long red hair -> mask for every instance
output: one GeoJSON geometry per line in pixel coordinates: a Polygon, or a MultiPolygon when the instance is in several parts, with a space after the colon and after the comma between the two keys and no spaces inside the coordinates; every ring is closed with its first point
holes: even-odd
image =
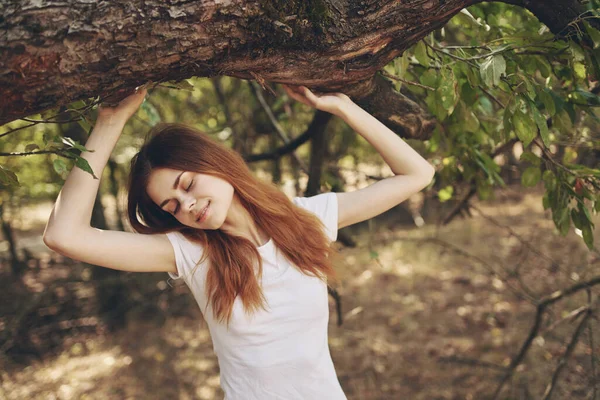
{"type": "Polygon", "coordinates": [[[267,233],[282,254],[303,273],[320,278],[325,281],[336,279],[331,256],[334,252],[325,233],[321,220],[314,214],[296,205],[272,182],[263,182],[255,177],[239,154],[201,131],[182,124],[164,123],[156,126],[151,130],[145,143],[132,160],[128,188],[128,217],[133,229],[140,233],[149,234],[179,231],[187,238],[202,244],[204,252],[196,267],[207,258],[209,262],[206,281],[206,291],[215,319],[221,322],[229,322],[235,297],[239,295],[247,313],[253,312],[265,306],[265,300],[253,266],[258,265],[258,275],[262,274],[262,260],[255,245],[246,238],[228,234],[220,230],[203,230],[189,227],[180,223],[176,218],[156,205],[150,198],[146,191],[151,171],[156,168],[169,168],[212,175],[225,180],[231,184],[241,203],[250,214],[259,228],[267,233]]]}

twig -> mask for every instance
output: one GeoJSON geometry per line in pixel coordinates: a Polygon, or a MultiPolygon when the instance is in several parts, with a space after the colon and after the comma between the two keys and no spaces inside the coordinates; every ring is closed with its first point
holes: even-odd
{"type": "Polygon", "coordinates": [[[510,234],[512,236],[519,240],[523,245],[533,252],[553,265],[559,265],[559,263],[541,252],[518,234],[514,231],[511,227],[503,225],[493,218],[487,215],[481,211],[482,210],[477,207],[471,204],[471,208],[476,210],[483,218],[491,222],[495,225],[499,227],[507,230],[510,234]]]}
{"type": "Polygon", "coordinates": [[[34,123],[27,125],[17,128],[13,129],[4,133],[0,134],[0,138],[1,138],[15,132],[38,124],[38,122],[34,123]]]}
{"type": "Polygon", "coordinates": [[[480,84],[479,89],[481,90],[493,100],[502,108],[506,108],[506,106],[492,94],[486,89],[482,86],[480,84]]]}
{"type": "Polygon", "coordinates": [[[568,360],[577,344],[580,335],[583,331],[587,322],[592,314],[592,308],[587,307],[587,312],[575,331],[569,344],[563,355],[560,360],[555,370],[551,380],[546,389],[544,395],[543,400],[549,400],[558,381],[560,374],[566,365],[568,360]]]}
{"type": "Polygon", "coordinates": [[[57,154],[56,151],[52,150],[38,150],[40,151],[22,152],[0,152],[0,156],[25,156],[41,154],[57,154]]]}
{"type": "MultiPolygon", "coordinates": [[[[464,198],[460,200],[457,204],[443,219],[441,223],[442,225],[446,225],[452,221],[459,213],[462,209],[476,192],[476,188],[472,185],[470,190],[467,193],[464,198]]],[[[493,158],[500,154],[504,153],[505,151],[513,146],[518,142],[518,138],[514,138],[501,145],[496,148],[489,157],[493,158]]]]}
{"type": "MultiPolygon", "coordinates": [[[[537,306],[537,309],[534,324],[531,329],[529,334],[522,346],[519,352],[511,362],[506,373],[502,378],[492,398],[497,399],[502,389],[508,380],[513,374],[516,368],[523,360],[532,343],[533,339],[538,335],[545,310],[551,305],[565,297],[573,294],[581,290],[589,288],[600,283],[600,276],[597,276],[587,281],[581,282],[566,289],[557,291],[542,299],[537,306]]],[[[592,314],[588,311],[586,315],[586,320],[592,314]]]]}
{"type": "Polygon", "coordinates": [[[493,363],[485,361],[474,359],[460,357],[454,356],[449,356],[445,357],[438,357],[438,361],[449,363],[455,363],[467,365],[471,366],[488,368],[504,372],[506,369],[506,367],[493,363]]]}
{"type": "MultiPolygon", "coordinates": [[[[597,400],[597,382],[595,362],[594,349],[594,345],[592,327],[591,321],[588,326],[588,330],[590,345],[590,358],[592,373],[592,386],[593,394],[591,400],[597,400]]],[[[588,297],[588,303],[592,304],[591,303],[592,299],[592,293],[590,289],[587,289],[588,297]]]]}
{"type": "MultiPolygon", "coordinates": [[[[258,83],[252,81],[251,84],[253,91],[267,115],[272,124],[279,136],[285,144],[289,144],[290,140],[287,134],[283,129],[275,117],[271,109],[264,98],[261,91],[258,88],[258,83]]],[[[300,167],[304,172],[308,174],[308,168],[302,160],[296,155],[294,151],[291,151],[290,154],[296,161],[300,167]]]]}
{"type": "Polygon", "coordinates": [[[432,87],[415,82],[409,81],[391,74],[383,70],[379,70],[380,74],[390,79],[402,82],[406,84],[415,86],[431,91],[435,91],[436,89],[432,87]]]}
{"type": "Polygon", "coordinates": [[[537,304],[537,299],[527,293],[523,293],[508,282],[508,277],[504,276],[493,268],[488,262],[477,256],[469,253],[466,251],[455,245],[435,237],[428,237],[426,238],[402,238],[403,241],[407,241],[430,242],[449,249],[462,256],[476,261],[489,271],[492,275],[497,277],[502,280],[518,299],[527,301],[532,304],[537,304]]]}

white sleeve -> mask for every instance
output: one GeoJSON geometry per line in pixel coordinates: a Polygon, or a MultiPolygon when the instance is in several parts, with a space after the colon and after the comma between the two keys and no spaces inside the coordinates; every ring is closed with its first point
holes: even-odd
{"type": "Polygon", "coordinates": [[[337,239],[338,211],[338,202],[336,193],[332,192],[328,192],[309,197],[296,197],[292,200],[295,204],[310,211],[319,217],[326,229],[326,234],[330,241],[334,241],[337,239]]]}
{"type": "Polygon", "coordinates": [[[170,232],[166,234],[173,247],[177,269],[177,274],[169,272],[169,276],[173,279],[185,278],[196,265],[200,259],[203,251],[201,245],[190,241],[182,234],[178,232],[170,232]]]}

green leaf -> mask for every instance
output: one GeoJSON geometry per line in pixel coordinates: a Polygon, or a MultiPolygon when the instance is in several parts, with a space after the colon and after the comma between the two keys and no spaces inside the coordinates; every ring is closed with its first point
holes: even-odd
{"type": "Polygon", "coordinates": [[[528,167],[523,173],[521,177],[521,182],[524,187],[532,187],[536,185],[540,181],[542,176],[541,171],[539,167],[528,167]]]}
{"type": "Polygon", "coordinates": [[[426,67],[430,67],[431,58],[427,53],[427,49],[425,44],[423,40],[420,40],[416,45],[414,49],[414,53],[413,53],[418,62],[422,65],[426,67]]]}
{"type": "Polygon", "coordinates": [[[586,30],[593,42],[594,43],[593,48],[596,49],[600,47],[600,31],[591,26],[586,20],[584,23],[586,30]]]}
{"type": "Polygon", "coordinates": [[[457,92],[457,82],[454,74],[451,69],[443,69],[441,81],[439,86],[436,91],[439,97],[442,106],[446,111],[448,115],[452,115],[455,106],[458,99],[457,92]]]}
{"type": "Polygon", "coordinates": [[[177,82],[173,81],[166,82],[166,86],[177,89],[193,92],[195,88],[193,84],[188,81],[190,80],[184,79],[182,80],[177,82]]]}
{"type": "Polygon", "coordinates": [[[553,118],[553,122],[558,130],[564,133],[569,133],[572,129],[573,125],[570,116],[566,110],[562,110],[556,114],[553,118]]]}
{"type": "Polygon", "coordinates": [[[578,209],[583,219],[593,227],[594,227],[594,223],[593,222],[590,214],[587,208],[583,203],[584,202],[579,202],[578,205],[578,209]]]}
{"type": "Polygon", "coordinates": [[[583,227],[582,232],[583,239],[589,250],[593,250],[594,248],[594,243],[593,232],[590,226],[588,225],[587,225],[583,227]]]}
{"type": "Polygon", "coordinates": [[[430,69],[426,71],[419,77],[419,79],[420,83],[427,86],[433,87],[437,87],[440,77],[440,75],[435,71],[431,69],[430,69]]]}
{"type": "Polygon", "coordinates": [[[579,89],[576,89],[570,96],[571,98],[571,96],[580,102],[584,103],[591,106],[599,106],[600,104],[600,96],[599,96],[587,91],[579,89]]]}
{"type": "Polygon", "coordinates": [[[552,70],[551,66],[545,58],[541,56],[536,56],[536,58],[537,66],[539,70],[542,77],[547,78],[552,74],[552,70]]]}
{"type": "Polygon", "coordinates": [[[571,221],[570,216],[569,208],[565,206],[565,207],[560,209],[557,215],[557,219],[555,219],[555,224],[558,228],[559,232],[562,236],[566,236],[569,230],[571,221]]]}
{"type": "Polygon", "coordinates": [[[535,123],[532,118],[528,116],[520,110],[517,110],[513,116],[512,121],[515,131],[518,137],[523,143],[523,147],[527,147],[531,142],[537,135],[537,128],[535,123]]]}
{"type": "Polygon", "coordinates": [[[534,100],[536,97],[536,89],[534,84],[531,80],[526,77],[523,77],[523,81],[525,85],[526,93],[527,96],[530,100],[534,100]]]}
{"type": "Polygon", "coordinates": [[[86,118],[82,116],[78,121],[77,121],[86,134],[87,135],[89,135],[91,132],[93,128],[93,124],[86,118]]]}
{"type": "Polygon", "coordinates": [[[584,79],[587,77],[586,68],[584,64],[578,62],[573,64],[573,71],[575,76],[580,79],[584,79]]]}
{"type": "Polygon", "coordinates": [[[466,72],[467,80],[469,84],[472,88],[477,88],[481,84],[480,75],[479,73],[478,73],[472,68],[468,65],[466,67],[466,72]]]}
{"type": "Polygon", "coordinates": [[[373,259],[377,259],[379,256],[378,252],[377,252],[373,250],[371,250],[369,254],[370,254],[370,258],[373,259]]]}
{"type": "Polygon", "coordinates": [[[573,224],[576,228],[581,230],[583,226],[584,223],[579,212],[574,208],[572,209],[571,210],[571,219],[573,223],[573,224]]]}
{"type": "Polygon", "coordinates": [[[16,187],[20,186],[17,175],[13,172],[5,168],[0,165],[0,185],[6,187],[16,187]]]}
{"type": "Polygon", "coordinates": [[[429,92],[425,100],[425,102],[428,106],[432,114],[441,121],[445,120],[447,116],[447,109],[444,107],[436,91],[436,92],[429,92]]]}
{"type": "Polygon", "coordinates": [[[546,209],[550,208],[550,202],[548,194],[549,193],[545,193],[543,197],[542,202],[544,210],[548,210],[546,209]]]}
{"type": "Polygon", "coordinates": [[[90,173],[93,177],[94,179],[98,179],[98,178],[94,173],[92,169],[87,160],[81,157],[77,157],[75,160],[75,165],[84,171],[90,173]]]}
{"type": "Polygon", "coordinates": [[[83,152],[93,152],[93,150],[89,150],[83,146],[77,141],[76,141],[69,137],[62,137],[61,139],[62,143],[66,145],[71,148],[74,148],[83,152]]]}
{"type": "Polygon", "coordinates": [[[506,62],[503,56],[499,54],[495,54],[497,55],[487,57],[484,62],[480,66],[480,71],[481,77],[488,87],[497,86],[500,81],[501,75],[506,73],[506,62]]]}
{"type": "Polygon", "coordinates": [[[532,102],[530,105],[535,122],[539,129],[540,135],[545,146],[548,147],[550,146],[550,139],[548,126],[545,118],[540,112],[534,103],[532,102]]]}
{"type": "Polygon", "coordinates": [[[573,61],[576,62],[581,62],[585,61],[585,53],[583,49],[578,44],[573,41],[569,41],[569,50],[572,56],[573,61]]]}
{"type": "Polygon", "coordinates": [[[38,145],[34,143],[30,143],[25,147],[25,151],[27,152],[31,152],[39,149],[39,147],[38,145]]]}
{"type": "Polygon", "coordinates": [[[524,151],[521,155],[520,157],[520,161],[527,161],[531,163],[536,166],[540,166],[541,164],[541,159],[537,155],[532,152],[528,151],[524,151]]]}
{"type": "Polygon", "coordinates": [[[148,117],[148,122],[150,126],[154,126],[160,122],[161,118],[158,112],[154,106],[150,102],[146,101],[144,101],[141,106],[141,109],[145,112],[148,117]]]}
{"type": "Polygon", "coordinates": [[[62,159],[58,158],[53,161],[53,165],[55,172],[61,176],[64,176],[68,171],[67,165],[65,163],[62,159]]]}
{"type": "Polygon", "coordinates": [[[546,190],[551,191],[555,190],[557,181],[555,176],[553,172],[550,170],[545,170],[542,176],[546,190]]]}
{"type": "Polygon", "coordinates": [[[444,188],[440,189],[438,193],[438,197],[441,203],[449,200],[452,198],[454,190],[453,186],[449,185],[444,188]]]}
{"type": "Polygon", "coordinates": [[[545,108],[546,112],[548,112],[549,116],[554,116],[556,112],[556,109],[553,97],[546,89],[543,90],[537,93],[538,97],[538,98],[543,104],[545,108]]]}

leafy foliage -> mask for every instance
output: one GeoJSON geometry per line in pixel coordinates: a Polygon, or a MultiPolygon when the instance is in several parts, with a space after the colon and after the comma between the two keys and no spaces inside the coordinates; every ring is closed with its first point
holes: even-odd
{"type": "MultiPolygon", "coordinates": [[[[593,245],[591,214],[600,209],[600,170],[584,158],[596,160],[600,138],[591,135],[599,124],[600,32],[588,22],[598,18],[598,8],[590,4],[590,11],[571,24],[576,34],[554,35],[532,15],[523,9],[498,3],[471,6],[456,16],[443,28],[431,34],[386,67],[386,71],[410,83],[396,82],[396,89],[408,91],[418,98],[439,121],[433,137],[427,143],[429,154],[439,166],[438,173],[439,199],[444,202],[474,186],[482,200],[493,194],[492,187],[505,184],[499,173],[508,156],[494,153],[505,144],[517,139],[524,151],[521,159],[526,164],[521,176],[521,184],[526,187],[536,186],[542,179],[545,184],[544,206],[552,210],[553,219],[559,232],[565,236],[572,222],[590,249],[593,245]]],[[[505,152],[513,151],[510,145],[505,152]]]]}

